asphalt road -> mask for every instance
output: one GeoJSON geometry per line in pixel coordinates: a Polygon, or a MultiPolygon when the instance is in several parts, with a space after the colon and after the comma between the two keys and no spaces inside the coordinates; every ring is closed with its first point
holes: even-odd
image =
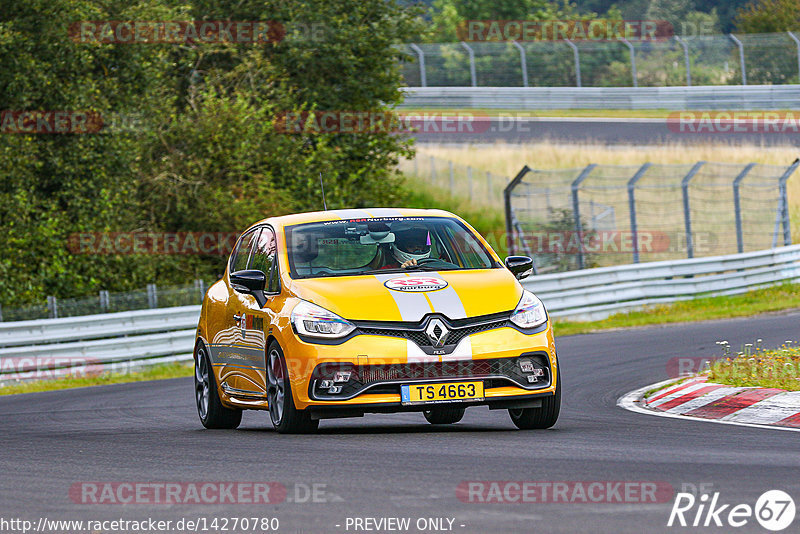
{"type": "Polygon", "coordinates": [[[698,124],[681,128],[679,123],[669,124],[667,119],[569,118],[527,117],[479,117],[469,120],[445,120],[432,113],[430,119],[416,123],[417,131],[414,136],[418,143],[432,144],[447,143],[528,143],[546,141],[556,142],[646,145],[680,144],[693,145],[698,143],[763,145],[768,146],[800,146],[800,134],[790,129],[782,133],[708,131],[709,127],[698,124]]]}
{"type": "MultiPolygon", "coordinates": [[[[410,517],[413,523],[419,518],[442,517],[454,519],[453,532],[470,533],[565,532],[694,532],[702,529],[665,527],[673,501],[657,504],[569,503],[483,504],[463,502],[455,496],[461,481],[664,481],[677,491],[687,483],[720,492],[720,503],[754,505],[758,496],[769,489],[784,489],[800,503],[800,446],[797,433],[669,419],[627,412],[614,404],[625,392],[667,378],[666,364],[671,357],[717,354],[716,340],[727,339],[733,348],[761,337],[768,347],[799,337],[800,313],[716,322],[711,322],[560,338],[558,344],[564,379],[564,404],[561,418],[553,430],[524,432],[515,430],[506,413],[471,408],[462,422],[447,429],[428,425],[420,413],[323,421],[318,436],[287,436],[275,434],[264,412],[247,412],[238,431],[209,431],[202,429],[195,412],[191,379],[137,383],[0,398],[0,519],[89,519],[174,520],[202,517],[277,517],[281,532],[334,533],[356,531],[346,528],[347,517],[410,517]],[[68,493],[74,483],[91,482],[276,481],[287,487],[290,501],[272,505],[145,505],[75,504],[68,493]],[[317,502],[303,502],[310,485],[319,483],[317,502]]],[[[766,532],[752,519],[738,532],[766,532]]],[[[797,532],[799,519],[785,532],[797,532]]],[[[709,528],[714,532],[729,532],[730,528],[709,528]]]]}

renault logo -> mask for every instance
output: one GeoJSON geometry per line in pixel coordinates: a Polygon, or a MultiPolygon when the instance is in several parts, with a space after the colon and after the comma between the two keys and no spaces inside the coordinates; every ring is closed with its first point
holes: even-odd
{"type": "Polygon", "coordinates": [[[425,332],[428,338],[431,342],[434,348],[439,348],[444,346],[446,339],[449,335],[449,331],[443,322],[439,318],[431,320],[425,330],[425,332]]]}

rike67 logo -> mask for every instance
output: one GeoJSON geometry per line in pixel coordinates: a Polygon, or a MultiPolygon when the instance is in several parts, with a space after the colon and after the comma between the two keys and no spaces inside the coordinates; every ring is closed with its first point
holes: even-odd
{"type": "Polygon", "coordinates": [[[780,490],[770,490],[760,495],[753,506],[744,503],[735,505],[720,502],[720,493],[704,494],[697,497],[690,493],[677,493],[668,521],[666,526],[697,527],[729,527],[738,528],[749,524],[753,518],[764,528],[771,531],[781,531],[787,528],[793,522],[796,512],[795,504],[791,496],[780,490]]]}

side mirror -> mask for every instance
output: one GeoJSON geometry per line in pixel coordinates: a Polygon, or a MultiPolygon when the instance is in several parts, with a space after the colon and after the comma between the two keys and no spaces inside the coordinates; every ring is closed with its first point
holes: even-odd
{"type": "Polygon", "coordinates": [[[505,265],[519,281],[532,274],[534,270],[533,260],[529,257],[525,256],[510,256],[505,259],[505,265]]]}
{"type": "Polygon", "coordinates": [[[236,291],[253,295],[261,308],[266,304],[266,298],[263,293],[267,283],[267,277],[265,273],[259,270],[242,270],[231,273],[230,278],[231,284],[236,291]]]}

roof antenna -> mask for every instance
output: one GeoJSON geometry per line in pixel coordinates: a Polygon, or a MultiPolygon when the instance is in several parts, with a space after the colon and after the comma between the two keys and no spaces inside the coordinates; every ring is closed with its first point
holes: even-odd
{"type": "Polygon", "coordinates": [[[326,201],[325,199],[324,186],[322,177],[322,173],[320,172],[319,177],[320,175],[320,183],[322,192],[323,206],[325,211],[327,211],[326,201]]]}

